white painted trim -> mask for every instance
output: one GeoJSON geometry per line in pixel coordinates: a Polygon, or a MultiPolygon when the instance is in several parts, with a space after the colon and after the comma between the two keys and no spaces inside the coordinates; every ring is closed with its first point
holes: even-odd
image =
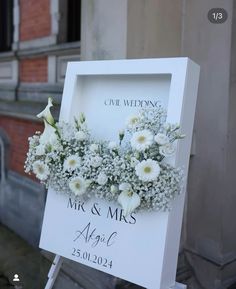
{"type": "Polygon", "coordinates": [[[57,64],[57,60],[56,56],[52,55],[54,56],[49,56],[48,59],[48,83],[52,83],[50,84],[56,83],[56,78],[57,64]]]}
{"type": "Polygon", "coordinates": [[[39,38],[27,41],[23,41],[19,42],[19,48],[22,49],[29,49],[43,47],[51,45],[56,44],[56,36],[54,35],[50,35],[50,36],[39,38]]]}
{"type": "Polygon", "coordinates": [[[59,0],[51,0],[50,2],[50,6],[51,22],[51,34],[54,35],[58,35],[59,31],[59,23],[60,17],[59,4],[59,0]]]}
{"type": "Polygon", "coordinates": [[[17,60],[13,60],[12,63],[12,78],[13,82],[17,83],[18,82],[19,68],[19,64],[17,60]]]}
{"type": "Polygon", "coordinates": [[[74,55],[69,55],[59,56],[57,57],[57,61],[56,68],[57,66],[56,78],[56,82],[60,83],[64,83],[66,71],[66,68],[64,71],[63,66],[66,65],[67,67],[67,63],[70,62],[78,62],[80,59],[80,55],[76,55],[76,54],[74,55]]]}
{"type": "Polygon", "coordinates": [[[0,84],[16,84],[18,80],[18,61],[16,60],[10,60],[12,61],[8,61],[0,62],[0,69],[3,74],[2,78],[1,76],[0,79],[0,84]],[[4,71],[6,69],[10,69],[10,74],[9,76],[7,75],[4,76],[4,71]]]}

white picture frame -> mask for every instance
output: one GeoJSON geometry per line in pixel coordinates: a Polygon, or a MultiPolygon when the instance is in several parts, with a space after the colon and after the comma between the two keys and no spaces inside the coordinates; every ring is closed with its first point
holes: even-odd
{"type": "MultiPolygon", "coordinates": [[[[137,110],[141,102],[134,101],[147,99],[154,102],[156,97],[167,110],[167,122],[180,124],[182,133],[186,134],[185,139],[177,142],[176,153],[170,160],[171,165],[184,168],[185,182],[182,194],[173,201],[171,211],[165,212],[138,213],[136,229],[132,229],[119,224],[116,230],[122,236],[114,249],[101,248],[91,252],[107,259],[110,255],[112,260],[116,260],[116,266],[112,268],[107,268],[83,258],[73,255],[71,231],[76,229],[79,223],[87,220],[97,228],[105,230],[109,226],[104,219],[92,216],[89,209],[84,213],[77,214],[72,210],[68,210],[68,198],[49,189],[47,199],[40,243],[40,247],[56,254],[73,260],[132,282],[149,289],[165,289],[174,287],[177,264],[183,212],[193,127],[200,67],[188,58],[164,58],[162,59],[150,59],[72,62],[68,64],[60,114],[60,121],[71,122],[82,110],[87,117],[89,126],[96,137],[102,137],[108,139],[115,138],[122,120],[129,113],[137,110]],[[133,106],[124,107],[125,99],[133,100],[133,106]],[[135,242],[140,231],[144,237],[135,242]],[[124,237],[128,241],[125,247],[124,237]],[[146,242],[147,246],[142,246],[146,242]]],[[[97,202],[101,208],[111,207],[116,208],[118,204],[109,204],[103,201],[90,200],[83,206],[90,208],[97,202]]],[[[82,244],[80,248],[88,253],[88,244],[82,244]]]]}

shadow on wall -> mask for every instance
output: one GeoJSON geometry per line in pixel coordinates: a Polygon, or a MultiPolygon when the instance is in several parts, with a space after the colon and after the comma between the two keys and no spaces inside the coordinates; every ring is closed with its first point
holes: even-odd
{"type": "Polygon", "coordinates": [[[10,152],[10,143],[8,138],[4,131],[0,128],[0,162],[1,166],[0,171],[0,222],[12,230],[32,245],[36,247],[38,246],[41,229],[46,193],[44,188],[39,184],[8,169],[9,168],[8,164],[10,152]]]}

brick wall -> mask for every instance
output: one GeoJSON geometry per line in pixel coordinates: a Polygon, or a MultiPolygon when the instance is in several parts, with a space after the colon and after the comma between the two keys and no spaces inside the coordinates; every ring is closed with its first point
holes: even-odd
{"type": "Polygon", "coordinates": [[[50,35],[51,31],[51,27],[50,6],[50,0],[20,0],[20,41],[25,41],[43,37],[50,35]]]}
{"type": "Polygon", "coordinates": [[[22,175],[26,175],[24,172],[24,164],[26,156],[28,149],[28,137],[33,135],[35,131],[43,131],[43,124],[39,123],[11,117],[0,116],[0,126],[5,132],[9,138],[10,142],[10,161],[9,168],[22,175]]]}
{"type": "Polygon", "coordinates": [[[25,82],[47,82],[48,75],[47,70],[47,57],[39,57],[41,58],[25,59],[21,60],[20,63],[20,81],[25,82]]]}

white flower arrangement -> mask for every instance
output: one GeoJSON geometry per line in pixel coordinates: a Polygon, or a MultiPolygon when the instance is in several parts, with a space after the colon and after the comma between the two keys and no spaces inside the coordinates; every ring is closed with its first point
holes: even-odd
{"type": "Polygon", "coordinates": [[[141,209],[150,210],[166,210],[170,208],[171,202],[181,191],[183,176],[183,171],[168,164],[164,161],[175,153],[175,141],[184,138],[177,124],[166,124],[166,111],[160,106],[153,110],[143,109],[139,113],[128,118],[126,122],[126,129],[119,132],[119,143],[112,141],[97,141],[92,138],[87,127],[85,118],[83,114],[71,124],[62,122],[56,123],[51,114],[52,100],[49,98],[47,107],[37,116],[44,120],[45,128],[42,134],[38,132],[33,136],[29,138],[29,148],[25,165],[25,171],[34,173],[38,179],[48,187],[50,186],[57,191],[70,195],[102,198],[108,201],[117,201],[122,207],[124,215],[130,214],[135,210],[141,209]]]}

